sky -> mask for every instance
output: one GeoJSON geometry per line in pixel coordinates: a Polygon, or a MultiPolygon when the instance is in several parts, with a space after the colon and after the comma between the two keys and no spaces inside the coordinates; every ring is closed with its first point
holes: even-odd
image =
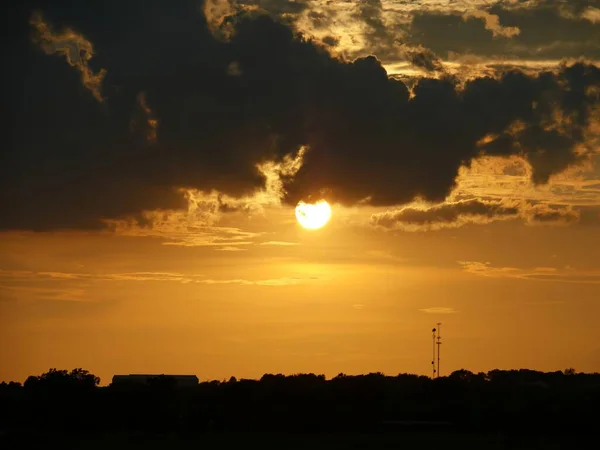
{"type": "Polygon", "coordinates": [[[600,371],[600,59],[600,4],[591,0],[342,0],[197,0],[159,1],[107,0],[100,2],[26,0],[2,3],[4,80],[1,89],[0,221],[0,380],[21,380],[49,369],[82,367],[100,376],[104,385],[117,373],[195,373],[200,379],[257,378],[266,373],[356,374],[374,372],[431,374],[431,329],[442,322],[441,375],[463,368],[475,371],[512,369],[600,371]],[[331,204],[332,218],[321,229],[306,229],[296,221],[296,204],[323,200],[331,204]]]}

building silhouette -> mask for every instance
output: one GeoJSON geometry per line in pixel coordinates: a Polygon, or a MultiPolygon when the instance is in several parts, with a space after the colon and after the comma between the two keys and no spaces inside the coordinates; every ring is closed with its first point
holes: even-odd
{"type": "Polygon", "coordinates": [[[199,378],[195,375],[179,375],[157,374],[129,374],[125,375],[114,375],[112,379],[112,385],[123,384],[140,384],[147,385],[151,384],[153,380],[164,379],[171,381],[176,387],[186,387],[197,386],[199,383],[199,378]]]}

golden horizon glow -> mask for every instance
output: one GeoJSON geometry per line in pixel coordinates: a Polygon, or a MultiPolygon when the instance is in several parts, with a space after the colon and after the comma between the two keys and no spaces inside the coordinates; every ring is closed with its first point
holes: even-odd
{"type": "Polygon", "coordinates": [[[313,204],[307,203],[300,201],[296,207],[295,212],[298,223],[303,227],[307,229],[318,229],[324,227],[329,221],[332,215],[331,208],[327,201],[321,200],[313,204]]]}

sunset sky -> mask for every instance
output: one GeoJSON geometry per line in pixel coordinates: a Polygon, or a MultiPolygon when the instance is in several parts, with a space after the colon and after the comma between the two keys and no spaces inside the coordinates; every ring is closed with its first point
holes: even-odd
{"type": "Polygon", "coordinates": [[[108,383],[114,373],[194,373],[202,380],[261,376],[265,373],[431,373],[431,329],[442,321],[441,371],[524,368],[554,370],[600,371],[600,4],[595,0],[182,0],[22,1],[0,5],[3,69],[0,174],[0,380],[20,380],[51,368],[85,367],[108,383]],[[294,209],[300,200],[312,204],[321,199],[331,204],[332,218],[319,230],[299,225],[294,209]]]}

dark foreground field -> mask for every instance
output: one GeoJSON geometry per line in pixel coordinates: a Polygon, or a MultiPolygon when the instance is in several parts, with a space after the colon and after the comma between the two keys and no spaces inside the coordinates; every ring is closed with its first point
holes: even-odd
{"type": "Polygon", "coordinates": [[[62,450],[78,449],[87,450],[160,450],[222,449],[325,450],[350,449],[381,450],[394,449],[441,450],[446,449],[469,450],[505,449],[530,450],[542,449],[547,450],[562,449],[569,450],[588,449],[595,441],[588,436],[517,436],[453,433],[350,433],[261,433],[245,432],[243,433],[211,433],[200,435],[159,435],[143,434],[79,435],[74,434],[14,435],[0,437],[0,446],[3,450],[58,448],[62,450]]]}
{"type": "Polygon", "coordinates": [[[413,375],[386,376],[378,373],[356,376],[339,375],[329,380],[321,375],[265,375],[259,380],[235,380],[206,382],[181,387],[173,377],[160,376],[143,383],[121,384],[99,387],[99,379],[82,369],[69,372],[52,370],[21,383],[0,384],[0,449],[128,449],[289,449],[402,449],[560,449],[577,450],[597,447],[600,397],[600,375],[572,371],[545,373],[527,370],[495,371],[477,374],[462,370],[436,379],[413,375]]]}

